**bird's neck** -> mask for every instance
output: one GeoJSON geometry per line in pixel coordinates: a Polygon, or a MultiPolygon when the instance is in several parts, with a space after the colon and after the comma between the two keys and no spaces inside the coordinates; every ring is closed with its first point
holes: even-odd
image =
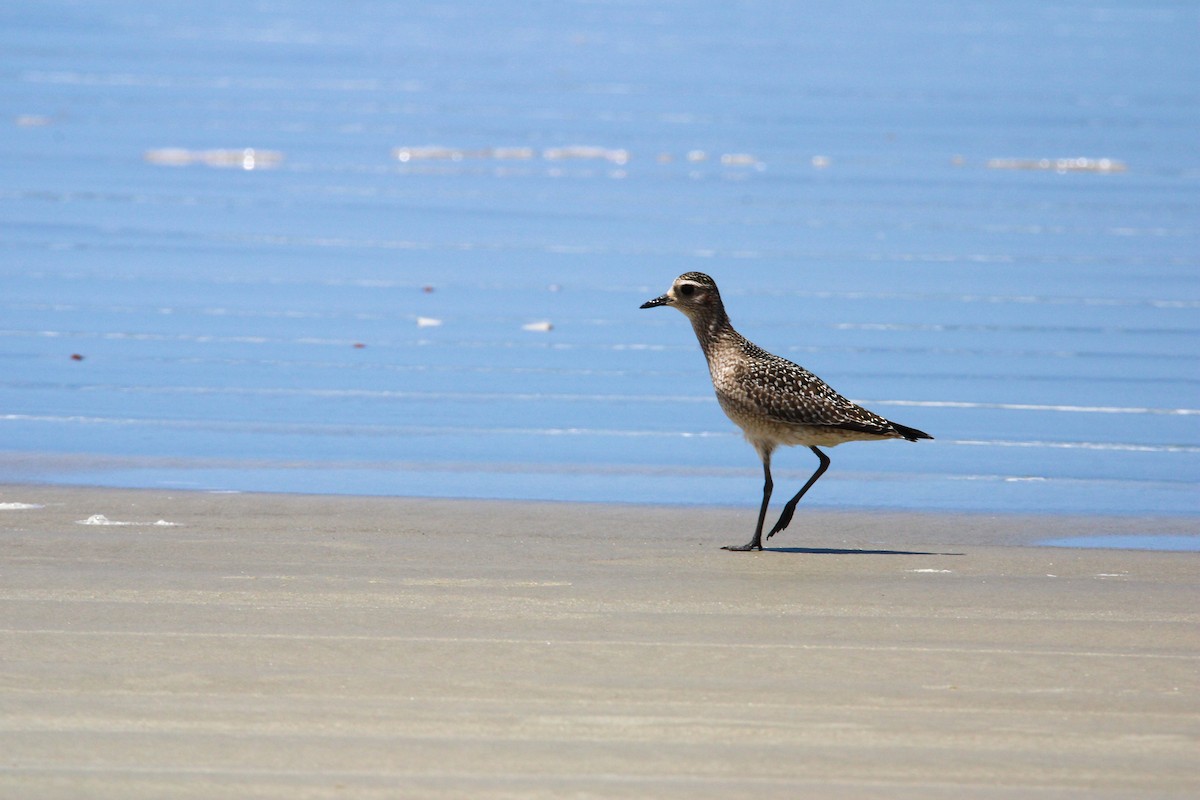
{"type": "Polygon", "coordinates": [[[723,308],[719,306],[709,313],[689,318],[700,345],[706,357],[711,360],[717,351],[738,339],[739,335],[735,330],[723,308]]]}

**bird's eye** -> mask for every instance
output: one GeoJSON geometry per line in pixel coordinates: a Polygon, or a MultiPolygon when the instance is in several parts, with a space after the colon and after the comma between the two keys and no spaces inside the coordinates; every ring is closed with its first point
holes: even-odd
{"type": "Polygon", "coordinates": [[[695,286],[691,284],[685,284],[680,287],[679,291],[682,295],[686,297],[693,295],[695,290],[695,286]]]}

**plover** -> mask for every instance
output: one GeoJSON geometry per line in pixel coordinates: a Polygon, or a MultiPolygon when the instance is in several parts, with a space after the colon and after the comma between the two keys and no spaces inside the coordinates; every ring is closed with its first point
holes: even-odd
{"type": "Polygon", "coordinates": [[[728,417],[737,424],[762,459],[764,475],[763,497],[753,538],[745,545],[724,547],[734,551],[762,550],[763,526],[773,488],[770,466],[772,454],[779,445],[808,447],[819,459],[819,466],[797,494],[786,503],[777,522],[766,535],[767,540],[788,526],[799,501],[829,467],[830,459],[819,447],[831,447],[845,442],[896,439],[916,440],[934,438],[922,431],[893,422],[849,401],[805,368],[766,351],[747,340],[732,327],[713,278],[697,271],[679,275],[668,292],[641,305],[642,309],[664,306],[676,307],[688,317],[704,352],[718,401],[728,417]]]}

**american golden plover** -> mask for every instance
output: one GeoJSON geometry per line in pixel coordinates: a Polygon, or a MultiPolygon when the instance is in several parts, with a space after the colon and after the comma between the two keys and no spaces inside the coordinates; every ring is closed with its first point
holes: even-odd
{"type": "Polygon", "coordinates": [[[688,272],[678,277],[668,292],[641,305],[641,309],[672,305],[689,318],[707,361],[718,402],[729,418],[738,425],[762,459],[765,480],[761,507],[752,541],[744,545],[723,548],[736,551],[762,550],[763,526],[773,488],[770,466],[772,453],[779,445],[805,445],[819,458],[819,466],[797,494],[786,503],[778,521],[766,535],[767,540],[788,526],[799,501],[829,467],[829,458],[818,447],[831,447],[845,442],[896,439],[916,440],[934,438],[925,432],[890,421],[847,400],[814,374],[786,359],[767,352],[740,335],[731,325],[713,278],[698,272],[688,272]]]}

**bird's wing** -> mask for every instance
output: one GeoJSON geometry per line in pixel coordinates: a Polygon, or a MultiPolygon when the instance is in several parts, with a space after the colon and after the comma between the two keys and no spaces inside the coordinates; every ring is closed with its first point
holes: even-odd
{"type": "Polygon", "coordinates": [[[849,401],[814,374],[794,363],[776,356],[751,360],[741,369],[738,382],[746,391],[749,399],[769,418],[785,424],[835,428],[880,435],[892,433],[894,429],[888,420],[849,401]]]}

